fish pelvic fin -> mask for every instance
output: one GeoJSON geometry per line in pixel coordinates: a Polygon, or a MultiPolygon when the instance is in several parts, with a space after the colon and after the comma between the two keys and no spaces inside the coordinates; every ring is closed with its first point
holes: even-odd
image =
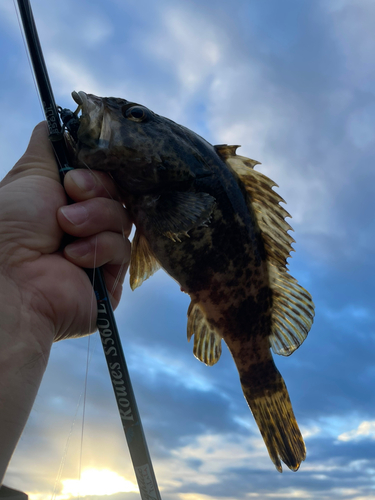
{"type": "Polygon", "coordinates": [[[253,167],[260,162],[236,154],[237,146],[221,145],[215,147],[218,154],[237,175],[244,186],[248,195],[247,205],[254,212],[260,229],[267,256],[267,262],[270,286],[272,292],[273,304],[271,323],[270,345],[276,354],[288,356],[294,352],[305,340],[312,325],[314,316],[314,304],[310,295],[289,273],[287,267],[287,260],[290,256],[294,240],[287,232],[293,228],[284,220],[291,215],[278,203],[285,202],[272,188],[278,185],[253,167]]]}
{"type": "Polygon", "coordinates": [[[192,301],[189,306],[188,313],[187,336],[189,341],[194,334],[194,343],[193,352],[194,356],[208,366],[212,366],[219,360],[222,351],[221,338],[216,332],[208,323],[203,313],[199,307],[198,304],[192,301]]]}
{"type": "Polygon", "coordinates": [[[132,247],[130,265],[130,286],[133,291],[152,275],[161,267],[153,254],[145,237],[137,229],[132,242],[132,247]]]}
{"type": "Polygon", "coordinates": [[[252,412],[267,448],[269,455],[277,470],[282,473],[281,461],[295,472],[299,469],[301,462],[305,460],[306,452],[304,441],[298,426],[284,380],[275,365],[270,354],[270,359],[260,364],[254,364],[248,372],[240,374],[241,384],[245,398],[252,412]]]}

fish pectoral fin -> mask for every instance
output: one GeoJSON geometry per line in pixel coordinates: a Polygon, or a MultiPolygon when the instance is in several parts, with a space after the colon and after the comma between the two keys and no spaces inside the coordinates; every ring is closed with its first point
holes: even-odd
{"type": "Polygon", "coordinates": [[[214,365],[219,360],[222,351],[221,338],[216,332],[208,323],[203,313],[197,304],[192,301],[188,310],[188,317],[187,332],[188,342],[194,334],[194,345],[193,352],[194,356],[208,366],[214,365]]]}
{"type": "Polygon", "coordinates": [[[210,217],[213,211],[215,204],[215,199],[207,193],[197,192],[171,192],[173,193],[162,194],[153,205],[152,210],[148,211],[147,215],[151,224],[158,232],[174,241],[181,241],[181,237],[188,236],[188,231],[195,227],[202,226],[210,222],[210,217]]]}
{"type": "Polygon", "coordinates": [[[130,264],[130,285],[132,290],[138,287],[147,279],[157,271],[161,266],[155,258],[145,237],[137,230],[133,239],[130,264]]]}
{"type": "Polygon", "coordinates": [[[273,299],[273,305],[271,319],[271,334],[269,338],[273,352],[284,356],[288,356],[294,352],[303,342],[307,336],[313,322],[314,314],[314,305],[310,294],[285,270],[269,264],[268,267],[270,283],[273,299]]]}

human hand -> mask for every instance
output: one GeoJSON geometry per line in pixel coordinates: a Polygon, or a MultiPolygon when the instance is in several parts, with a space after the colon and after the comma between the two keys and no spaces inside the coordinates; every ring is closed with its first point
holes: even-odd
{"type": "Polygon", "coordinates": [[[46,125],[44,121],[35,128],[26,152],[0,184],[0,295],[7,306],[7,314],[0,313],[0,328],[6,328],[12,336],[28,330],[45,349],[55,340],[88,334],[96,329],[96,305],[91,284],[82,267],[103,267],[107,287],[111,294],[112,304],[116,306],[121,296],[122,284],[130,257],[130,244],[127,238],[130,234],[131,226],[129,215],[117,199],[117,191],[111,179],[104,173],[81,170],[71,171],[66,175],[64,184],[67,194],[77,203],[67,206],[66,196],[60,182],[53,151],[49,139],[46,125]],[[79,238],[61,251],[60,244],[64,232],[79,238]]]}

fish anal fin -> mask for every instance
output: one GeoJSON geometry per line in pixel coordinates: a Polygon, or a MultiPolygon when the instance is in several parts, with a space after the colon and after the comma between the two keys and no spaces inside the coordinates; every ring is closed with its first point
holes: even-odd
{"type": "Polygon", "coordinates": [[[215,205],[215,199],[207,193],[199,192],[173,192],[160,195],[153,205],[152,209],[148,211],[147,215],[150,222],[159,233],[174,241],[181,241],[181,237],[189,237],[188,233],[192,228],[202,226],[210,222],[210,218],[215,205]]]}
{"type": "Polygon", "coordinates": [[[222,351],[221,338],[212,327],[211,328],[206,319],[198,304],[192,301],[188,310],[188,317],[187,332],[188,342],[194,334],[194,345],[193,352],[194,356],[208,366],[214,365],[219,359],[222,351]]]}
{"type": "Polygon", "coordinates": [[[130,264],[130,285],[132,290],[138,287],[147,279],[157,271],[161,266],[152,254],[150,247],[145,237],[137,230],[132,242],[132,248],[130,264]]]}

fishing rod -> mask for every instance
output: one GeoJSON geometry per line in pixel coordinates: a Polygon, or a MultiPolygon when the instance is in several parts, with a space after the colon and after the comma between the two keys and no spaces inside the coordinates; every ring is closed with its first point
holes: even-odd
{"type": "MultiPolygon", "coordinates": [[[[104,280],[102,269],[98,268],[94,270],[85,270],[91,279],[96,297],[98,309],[97,323],[117,403],[122,424],[128,445],[142,500],[161,500],[161,498],[146,441],[140,416],[125,359],[114,315],[104,280]]],[[[50,138],[56,158],[61,182],[63,183],[65,174],[73,168],[69,165],[67,150],[64,135],[64,127],[61,123],[60,114],[64,122],[69,122],[73,130],[75,126],[73,113],[68,110],[62,110],[56,105],[36,27],[31,7],[29,0],[17,0],[23,28],[45,116],[47,121],[50,138]]]]}

